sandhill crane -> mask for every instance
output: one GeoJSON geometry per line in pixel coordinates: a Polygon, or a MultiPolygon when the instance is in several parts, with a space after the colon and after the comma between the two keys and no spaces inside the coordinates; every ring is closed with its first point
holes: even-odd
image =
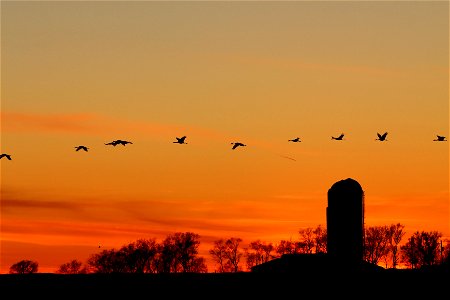
{"type": "Polygon", "coordinates": [[[234,144],[232,148],[232,150],[236,149],[237,147],[242,146],[242,147],[247,146],[245,144],[238,142],[234,142],[230,144],[234,144]]]}
{"type": "Polygon", "coordinates": [[[116,140],[115,142],[116,144],[120,144],[124,146],[127,144],[133,144],[132,142],[128,141],[120,140],[116,140]]]}
{"type": "Polygon", "coordinates": [[[385,133],[381,135],[382,134],[377,133],[378,138],[375,140],[383,141],[387,141],[386,137],[387,137],[388,132],[385,132],[385,133]]]}
{"type": "Polygon", "coordinates": [[[105,143],[105,145],[111,145],[115,147],[118,143],[115,141],[111,141],[113,142],[105,143]]]}
{"type": "Polygon", "coordinates": [[[437,135],[437,139],[432,140],[435,141],[448,141],[444,138],[447,138],[445,136],[441,136],[437,135]]]}
{"type": "Polygon", "coordinates": [[[11,159],[11,155],[7,154],[4,154],[4,153],[0,155],[0,159],[4,157],[5,157],[9,160],[13,160],[11,159]]]}
{"type": "Polygon", "coordinates": [[[176,140],[178,140],[173,142],[173,143],[184,144],[188,144],[185,142],[186,136],[184,136],[180,138],[176,137],[176,140]]]}
{"type": "Polygon", "coordinates": [[[344,134],[343,132],[341,135],[337,137],[332,137],[334,136],[330,137],[335,140],[343,140],[344,134]]]}
{"type": "Polygon", "coordinates": [[[76,151],[83,150],[87,152],[88,152],[88,150],[89,148],[85,146],[82,145],[74,147],[76,150],[76,151]]]}
{"type": "Polygon", "coordinates": [[[288,141],[295,142],[301,142],[300,138],[299,137],[292,139],[288,140],[288,141]]]}
{"type": "Polygon", "coordinates": [[[121,140],[114,140],[114,141],[107,143],[104,144],[106,145],[110,145],[115,146],[119,144],[123,145],[124,147],[127,144],[133,144],[132,142],[121,140]]]}

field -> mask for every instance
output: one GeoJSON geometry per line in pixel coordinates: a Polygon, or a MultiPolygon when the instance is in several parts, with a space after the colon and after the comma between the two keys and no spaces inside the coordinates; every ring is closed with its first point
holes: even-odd
{"type": "Polygon", "coordinates": [[[430,299],[436,296],[448,294],[448,285],[450,281],[450,274],[449,270],[429,271],[399,270],[385,270],[381,272],[363,272],[355,273],[338,272],[302,274],[264,273],[247,272],[222,274],[218,273],[196,274],[88,274],[66,275],[41,273],[25,275],[0,274],[0,289],[3,295],[11,295],[19,297],[37,297],[46,299],[53,298],[89,298],[89,295],[98,295],[101,299],[112,298],[124,298],[128,299],[136,297],[147,299],[158,298],[177,299],[181,298],[196,299],[210,299],[219,298],[240,299],[273,298],[277,299],[294,296],[295,299],[301,299],[308,295],[318,298],[325,295],[351,297],[368,296],[381,298],[398,297],[408,297],[430,299]]]}

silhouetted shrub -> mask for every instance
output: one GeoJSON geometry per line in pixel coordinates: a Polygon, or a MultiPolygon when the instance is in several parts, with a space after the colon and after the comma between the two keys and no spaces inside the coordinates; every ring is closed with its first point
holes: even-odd
{"type": "Polygon", "coordinates": [[[11,265],[9,273],[12,274],[28,274],[37,273],[38,271],[38,263],[34,261],[28,260],[23,260],[11,265]]]}

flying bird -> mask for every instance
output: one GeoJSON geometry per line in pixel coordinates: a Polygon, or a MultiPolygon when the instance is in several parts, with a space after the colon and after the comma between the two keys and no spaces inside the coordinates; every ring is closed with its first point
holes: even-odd
{"type": "Polygon", "coordinates": [[[127,144],[133,144],[132,142],[121,140],[115,140],[109,143],[105,143],[105,145],[110,145],[115,146],[119,144],[123,145],[124,147],[127,144]]]}
{"type": "Polygon", "coordinates": [[[75,147],[76,151],[83,150],[87,152],[88,152],[88,150],[89,148],[85,146],[81,145],[79,146],[77,146],[75,147]]]}
{"type": "Polygon", "coordinates": [[[9,160],[12,160],[10,155],[8,154],[1,154],[0,157],[0,159],[4,157],[5,157],[9,160]]]}
{"type": "Polygon", "coordinates": [[[334,136],[330,137],[335,140],[343,140],[344,134],[342,133],[341,135],[337,137],[332,137],[334,136]]]}
{"type": "Polygon", "coordinates": [[[386,138],[388,133],[386,131],[385,133],[381,135],[382,134],[377,133],[378,138],[375,140],[386,141],[388,140],[386,138]]]}
{"type": "Polygon", "coordinates": [[[185,142],[186,136],[185,136],[178,138],[177,136],[176,139],[178,141],[174,141],[173,143],[184,144],[188,144],[185,142]]]}
{"type": "Polygon", "coordinates": [[[120,140],[116,140],[115,142],[116,144],[120,144],[124,146],[127,144],[133,144],[132,142],[128,141],[120,140]]]}
{"type": "Polygon", "coordinates": [[[441,136],[437,135],[437,139],[432,140],[435,141],[448,141],[444,138],[447,138],[445,136],[441,136]]]}
{"type": "Polygon", "coordinates": [[[247,145],[244,144],[239,142],[235,142],[230,144],[234,144],[232,148],[232,150],[236,149],[237,147],[242,146],[243,147],[247,145]]]}
{"type": "Polygon", "coordinates": [[[288,140],[288,141],[295,142],[301,142],[300,138],[298,136],[297,138],[288,140]]]}

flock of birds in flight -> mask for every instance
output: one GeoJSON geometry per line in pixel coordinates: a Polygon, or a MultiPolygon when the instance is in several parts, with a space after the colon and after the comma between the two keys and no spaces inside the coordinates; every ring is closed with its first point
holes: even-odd
{"type": "MultiPolygon", "coordinates": [[[[124,146],[128,144],[133,144],[132,142],[118,139],[108,143],[104,144],[114,146],[120,145],[124,146]]],[[[375,140],[383,141],[387,141],[388,132],[382,133],[384,134],[377,133],[377,137],[375,140]]],[[[186,139],[186,135],[181,137],[176,137],[176,141],[172,142],[179,144],[187,144],[186,139]]],[[[232,150],[233,150],[239,147],[244,147],[248,145],[239,142],[232,142],[232,150]]],[[[74,147],[76,151],[82,150],[88,153],[89,147],[82,145],[74,147]]],[[[336,137],[332,136],[331,139],[340,141],[344,140],[344,133],[342,133],[336,137]]],[[[447,141],[445,136],[436,135],[438,137],[432,141],[437,141],[441,142],[443,141],[447,141]]],[[[8,159],[8,160],[12,160],[10,154],[2,153],[0,156],[0,160],[4,157],[8,159]]],[[[298,137],[288,140],[288,142],[295,142],[293,143],[301,142],[301,139],[298,137]]]]}

